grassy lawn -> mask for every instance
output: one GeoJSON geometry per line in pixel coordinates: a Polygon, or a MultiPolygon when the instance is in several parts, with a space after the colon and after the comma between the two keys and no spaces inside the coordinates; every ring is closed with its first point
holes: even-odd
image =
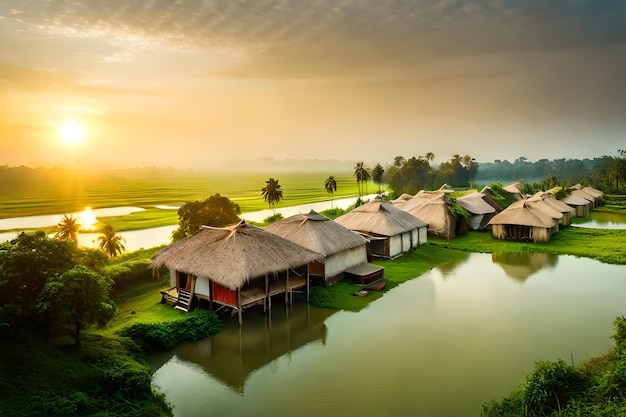
{"type": "Polygon", "coordinates": [[[468,232],[449,241],[429,236],[429,243],[443,247],[467,251],[488,253],[497,252],[542,252],[563,255],[570,255],[593,258],[605,263],[616,264],[626,264],[626,230],[579,228],[570,226],[562,229],[552,237],[550,241],[545,243],[530,243],[503,241],[493,239],[490,233],[478,232],[468,232]]]}

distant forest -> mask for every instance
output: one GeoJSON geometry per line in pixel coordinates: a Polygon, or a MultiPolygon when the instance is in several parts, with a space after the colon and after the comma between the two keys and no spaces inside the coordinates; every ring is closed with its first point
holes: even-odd
{"type": "Polygon", "coordinates": [[[541,159],[532,163],[525,157],[519,157],[514,162],[498,160],[486,163],[479,163],[469,155],[454,155],[451,159],[436,166],[432,164],[434,154],[428,153],[423,156],[407,158],[396,156],[393,165],[388,167],[383,178],[397,196],[403,193],[414,194],[421,189],[430,190],[438,189],[444,184],[459,188],[474,187],[499,182],[504,184],[522,179],[528,184],[536,182],[540,185],[567,186],[576,184],[591,185],[607,192],[617,192],[626,190],[626,152],[620,150],[619,157],[604,156],[591,159],[541,159]]]}

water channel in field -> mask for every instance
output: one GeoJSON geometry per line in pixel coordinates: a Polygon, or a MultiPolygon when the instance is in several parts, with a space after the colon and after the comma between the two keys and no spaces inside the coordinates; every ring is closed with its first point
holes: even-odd
{"type": "Polygon", "coordinates": [[[588,217],[586,217],[584,222],[573,224],[573,226],[580,227],[604,229],[626,229],[626,213],[619,213],[595,211],[592,211],[588,217]]]}
{"type": "Polygon", "coordinates": [[[606,352],[612,345],[612,323],[615,317],[626,314],[626,266],[608,265],[589,259],[543,254],[468,254],[463,261],[432,270],[393,289],[358,313],[313,308],[300,301],[290,309],[276,301],[270,318],[256,308],[245,310],[243,326],[239,327],[236,316],[224,315],[225,326],[221,333],[197,342],[184,344],[169,352],[151,358],[154,388],[164,392],[177,417],[214,416],[420,416],[439,417],[479,416],[483,402],[503,397],[533,369],[535,361],[561,359],[578,363],[606,352]]]}
{"type": "MultiPolygon", "coordinates": [[[[128,252],[144,248],[150,248],[170,243],[172,233],[179,225],[171,225],[131,231],[121,231],[116,233],[125,239],[125,247],[128,252]]],[[[8,241],[14,239],[18,235],[17,229],[33,229],[58,225],[62,218],[62,214],[50,215],[29,216],[0,219],[0,242],[8,241]]],[[[307,213],[311,210],[322,211],[335,207],[346,208],[355,203],[356,197],[341,198],[330,201],[311,203],[281,208],[277,207],[275,211],[282,214],[284,218],[300,213],[307,213]]],[[[144,208],[126,206],[95,209],[87,209],[83,212],[73,213],[73,216],[80,220],[85,217],[106,222],[106,216],[122,216],[145,210],[144,208]]],[[[100,233],[90,232],[80,232],[78,236],[79,246],[96,247],[100,233]]],[[[253,212],[244,213],[240,216],[247,221],[261,222],[273,214],[273,210],[261,210],[253,212]]],[[[162,210],[178,210],[177,206],[154,206],[162,210]]],[[[373,199],[376,195],[363,196],[364,200],[373,199]]]]}

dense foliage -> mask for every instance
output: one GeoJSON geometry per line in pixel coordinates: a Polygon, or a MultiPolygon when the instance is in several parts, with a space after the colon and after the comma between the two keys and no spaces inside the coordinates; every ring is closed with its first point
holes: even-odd
{"type": "Polygon", "coordinates": [[[600,416],[609,416],[626,415],[626,317],[617,317],[614,323],[614,335],[615,345],[614,350],[604,357],[595,359],[578,367],[571,366],[560,360],[555,362],[545,361],[537,362],[534,371],[528,375],[523,383],[500,401],[493,401],[483,406],[482,417],[539,417],[544,416],[563,417],[587,415],[600,416]]]}
{"type": "Polygon", "coordinates": [[[205,199],[183,204],[178,211],[179,221],[179,227],[173,234],[174,240],[180,240],[190,236],[198,232],[203,225],[221,227],[234,224],[238,222],[241,211],[239,206],[228,198],[217,193],[205,199]]]}
{"type": "Polygon", "coordinates": [[[132,338],[146,353],[169,350],[181,342],[186,341],[193,341],[201,339],[219,332],[221,328],[221,322],[215,313],[211,311],[203,309],[197,309],[179,320],[162,323],[138,323],[127,327],[122,330],[121,335],[132,338]]]}

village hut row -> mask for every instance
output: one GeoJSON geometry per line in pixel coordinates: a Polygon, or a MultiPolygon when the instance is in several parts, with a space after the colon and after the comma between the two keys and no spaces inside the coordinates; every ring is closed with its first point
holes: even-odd
{"type": "Polygon", "coordinates": [[[489,222],[492,228],[492,234],[495,239],[537,242],[547,242],[561,227],[570,225],[573,216],[586,217],[592,208],[599,204],[603,193],[590,187],[583,189],[578,185],[567,190],[567,197],[561,200],[555,199],[552,192],[538,192],[531,196],[523,195],[520,186],[516,184],[507,186],[510,191],[518,190],[517,194],[520,199],[492,218],[489,222]]]}
{"type": "Polygon", "coordinates": [[[377,289],[384,285],[384,268],[367,262],[374,256],[392,258],[426,241],[427,224],[385,202],[372,201],[333,221],[313,211],[283,219],[263,229],[243,222],[226,228],[203,227],[198,233],[159,251],[153,258],[149,268],[156,269],[166,266],[170,271],[170,289],[163,292],[163,301],[173,301],[178,309],[188,311],[194,299],[231,308],[241,316],[243,309],[262,303],[265,310],[271,309],[271,297],[283,293],[288,304],[294,292],[308,293],[310,282],[328,286],[348,275],[363,284],[377,284],[377,289]]]}

